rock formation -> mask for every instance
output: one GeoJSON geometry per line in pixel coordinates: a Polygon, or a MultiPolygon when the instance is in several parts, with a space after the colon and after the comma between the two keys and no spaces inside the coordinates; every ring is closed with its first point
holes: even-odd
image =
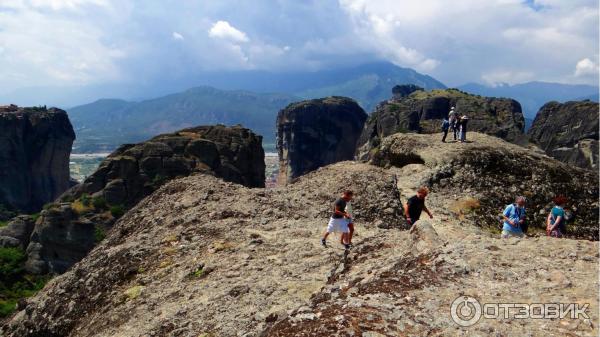
{"type": "Polygon", "coordinates": [[[499,137],[512,142],[521,142],[524,138],[524,119],[520,104],[513,99],[501,98],[491,98],[473,95],[454,89],[425,91],[415,86],[396,86],[393,91],[394,97],[390,100],[380,103],[369,117],[358,142],[359,152],[359,157],[365,158],[370,150],[378,146],[379,142],[385,137],[400,132],[437,133],[441,132],[441,121],[447,117],[451,107],[455,107],[458,114],[465,114],[470,118],[467,130],[480,132],[499,137]]]}
{"type": "Polygon", "coordinates": [[[569,164],[585,168],[598,170],[599,136],[598,128],[599,118],[599,104],[591,101],[572,102],[565,103],[551,102],[543,106],[538,113],[528,133],[532,142],[536,143],[550,156],[569,164]]]}
{"type": "Polygon", "coordinates": [[[403,134],[399,133],[384,139],[378,148],[371,151],[368,161],[379,166],[402,168],[397,174],[409,176],[420,184],[430,186],[433,194],[442,194],[448,196],[447,207],[456,211],[458,217],[467,218],[479,226],[497,231],[500,224],[500,215],[503,207],[513,202],[517,195],[527,196],[527,221],[531,233],[542,233],[545,229],[545,220],[552,206],[553,197],[560,194],[565,195],[569,200],[568,207],[573,217],[568,226],[569,236],[582,239],[598,240],[598,175],[594,172],[572,167],[547,156],[484,134],[472,133],[470,137],[473,143],[456,144],[440,142],[436,135],[403,134]]]}
{"type": "Polygon", "coordinates": [[[367,116],[360,106],[352,99],[341,97],[327,97],[329,98],[316,99],[294,103],[279,112],[277,119],[277,143],[280,165],[279,184],[285,184],[302,175],[315,170],[320,167],[340,161],[353,159],[356,148],[356,143],[362,129],[367,116]]]}
{"type": "MultiPolygon", "coordinates": [[[[534,331],[547,336],[598,335],[598,257],[597,242],[540,238],[502,240],[477,226],[467,214],[463,219],[452,210],[455,190],[439,188],[436,182],[426,203],[436,218],[417,222],[412,231],[402,230],[398,189],[402,191],[402,199],[411,194],[431,166],[415,163],[386,169],[360,163],[343,162],[324,167],[301,177],[294,184],[274,189],[250,189],[202,174],[171,181],[143,200],[120,220],[106,238],[83,260],[48,284],[40,293],[22,303],[20,311],[1,327],[0,335],[8,337],[59,336],[83,337],[92,336],[409,336],[439,335],[524,336],[534,331]],[[461,327],[452,321],[450,310],[453,301],[463,295],[475,297],[483,303],[588,303],[590,319],[562,320],[535,319],[514,321],[482,318],[475,326],[461,327]],[[355,247],[346,253],[332,234],[329,248],[323,248],[319,242],[335,197],[346,187],[357,191],[354,205],[356,221],[355,247]]],[[[428,135],[417,135],[416,150],[429,165],[437,158],[457,152],[455,144],[424,151],[428,135]]],[[[491,137],[477,135],[474,140],[512,150],[517,148],[491,137]]],[[[505,189],[519,188],[521,181],[505,180],[505,189]]],[[[481,158],[494,157],[484,148],[479,146],[481,158]]],[[[482,180],[489,171],[482,167],[482,180]]],[[[554,160],[539,155],[539,160],[554,160]]]]}
{"type": "Polygon", "coordinates": [[[262,148],[262,139],[247,129],[238,126],[228,127],[220,126],[204,126],[182,130],[175,133],[161,135],[136,145],[124,145],[106,158],[95,172],[80,184],[68,190],[54,203],[47,206],[38,219],[27,248],[27,260],[26,267],[28,272],[36,274],[64,272],[73,264],[83,258],[105,234],[122,214],[167,181],[176,178],[198,173],[208,173],[248,187],[264,187],[265,175],[264,152],[262,148]]]}
{"type": "Polygon", "coordinates": [[[26,108],[10,105],[0,107],[0,204],[5,208],[25,212],[36,212],[46,203],[52,201],[69,188],[69,158],[72,144],[75,138],[74,132],[66,112],[55,108],[36,107],[26,108]]]}

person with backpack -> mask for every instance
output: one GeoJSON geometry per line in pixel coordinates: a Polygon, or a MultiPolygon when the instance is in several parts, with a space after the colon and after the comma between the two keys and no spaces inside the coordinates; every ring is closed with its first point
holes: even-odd
{"type": "Polygon", "coordinates": [[[333,205],[332,215],[331,216],[326,230],[321,240],[321,244],[325,247],[327,247],[326,239],[331,232],[338,232],[342,233],[341,242],[344,246],[346,250],[350,249],[349,236],[349,223],[352,216],[346,212],[347,203],[351,201],[353,197],[353,191],[347,190],[343,192],[342,196],[335,201],[333,205]]]}
{"type": "Polygon", "coordinates": [[[516,198],[515,203],[508,205],[505,209],[503,213],[503,226],[502,231],[501,238],[505,238],[516,237],[520,238],[524,237],[523,227],[525,223],[525,219],[526,211],[525,212],[526,197],[520,196],[516,198]]]}
{"type": "Polygon", "coordinates": [[[459,138],[461,143],[462,143],[466,142],[467,126],[467,125],[469,118],[465,115],[463,115],[459,120],[460,137],[459,138]]]}
{"type": "Polygon", "coordinates": [[[457,114],[455,111],[455,107],[451,107],[451,109],[448,116],[448,120],[450,124],[450,127],[453,132],[453,137],[455,142],[457,140],[458,128],[458,121],[457,114]]]}
{"type": "Polygon", "coordinates": [[[442,142],[446,143],[446,138],[450,127],[450,123],[448,119],[444,118],[442,122],[442,131],[443,133],[442,142]]]}
{"type": "Polygon", "coordinates": [[[555,204],[547,218],[546,224],[547,226],[546,228],[547,236],[561,238],[566,231],[566,225],[565,212],[564,207],[568,201],[566,197],[559,195],[553,199],[554,204],[555,204]]]}

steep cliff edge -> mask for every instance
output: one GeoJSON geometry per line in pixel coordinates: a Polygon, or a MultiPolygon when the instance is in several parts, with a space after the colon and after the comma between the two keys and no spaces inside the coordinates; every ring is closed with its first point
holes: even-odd
{"type": "Polygon", "coordinates": [[[357,141],[367,116],[361,107],[352,99],[336,96],[319,99],[315,99],[291,104],[280,111],[277,117],[277,144],[280,166],[279,183],[285,184],[302,175],[326,165],[345,160],[353,160],[357,141]]]}
{"type": "MultiPolygon", "coordinates": [[[[477,225],[480,218],[455,205],[466,196],[480,197],[491,187],[471,182],[475,179],[497,182],[492,168],[498,159],[496,150],[509,165],[525,155],[524,163],[552,162],[543,172],[560,175],[564,164],[489,136],[473,134],[474,142],[457,151],[457,144],[431,145],[434,135],[397,135],[389,138],[390,149],[404,149],[400,153],[414,153],[407,159],[381,147],[378,166],[352,162],[335,163],[306,174],[287,186],[270,189],[251,189],[207,175],[200,174],[170,181],[135,206],[117,222],[104,241],[66,273],[53,279],[39,294],[20,305],[20,311],[0,328],[6,337],[61,336],[81,337],[86,336],[322,336],[527,335],[598,335],[598,242],[541,237],[502,240],[488,229],[477,225]],[[588,319],[483,319],[471,327],[459,327],[450,316],[453,300],[471,295],[483,303],[589,303],[588,319]],[[348,187],[356,192],[354,206],[356,222],[355,247],[346,253],[332,234],[329,248],[322,247],[319,240],[337,194],[348,187]],[[426,202],[436,218],[420,221],[408,232],[400,214],[400,200],[406,200],[422,182],[431,185],[432,191],[426,202]],[[442,174],[448,158],[452,160],[447,176],[442,174]],[[458,158],[462,152],[469,154],[464,162],[458,158]],[[442,187],[444,177],[452,187],[442,187]]],[[[498,208],[531,185],[542,184],[536,175],[531,182],[520,179],[519,167],[503,171],[503,185],[511,194],[499,202],[498,208]]],[[[530,214],[540,211],[530,204],[530,214]]]]}
{"type": "Polygon", "coordinates": [[[371,148],[377,147],[380,141],[384,138],[395,133],[415,132],[422,133],[436,133],[441,131],[441,121],[447,117],[451,107],[455,107],[458,114],[468,116],[470,120],[468,126],[468,130],[489,134],[513,142],[520,142],[524,140],[523,132],[525,123],[520,104],[514,99],[485,97],[469,94],[456,89],[451,89],[426,91],[413,85],[408,86],[403,85],[394,87],[392,99],[380,103],[369,117],[358,142],[359,156],[364,158],[371,148]]]}
{"type": "Polygon", "coordinates": [[[28,212],[38,212],[45,203],[52,201],[69,188],[69,158],[72,144],[75,138],[74,132],[66,112],[57,108],[28,107],[0,106],[0,205],[17,211],[28,212]]]}
{"type": "Polygon", "coordinates": [[[599,121],[599,104],[591,101],[583,101],[577,102],[573,101],[564,103],[550,102],[543,106],[538,113],[528,133],[532,142],[541,147],[548,155],[566,163],[584,168],[598,170],[599,136],[598,125],[599,121]]]}
{"type": "MultiPolygon", "coordinates": [[[[26,246],[27,260],[25,266],[28,272],[35,274],[61,273],[80,260],[101,240],[120,216],[167,181],[176,178],[199,173],[207,173],[250,187],[264,187],[265,179],[264,154],[261,137],[240,126],[229,127],[219,125],[197,127],[159,136],[135,145],[123,145],[103,161],[97,171],[80,184],[70,189],[42,211],[29,239],[18,244],[26,246]]],[[[8,240],[6,244],[17,245],[15,241],[8,240]]]]}

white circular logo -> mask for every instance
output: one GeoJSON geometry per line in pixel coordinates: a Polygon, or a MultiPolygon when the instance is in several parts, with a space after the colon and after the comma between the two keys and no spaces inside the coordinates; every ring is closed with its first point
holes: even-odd
{"type": "Polygon", "coordinates": [[[466,327],[474,325],[478,322],[482,315],[482,308],[478,300],[472,297],[468,296],[460,296],[453,301],[451,307],[451,316],[454,322],[461,326],[466,327]]]}

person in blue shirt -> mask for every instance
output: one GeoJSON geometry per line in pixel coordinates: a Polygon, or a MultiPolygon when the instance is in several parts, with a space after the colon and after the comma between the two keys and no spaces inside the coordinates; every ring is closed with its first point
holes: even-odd
{"type": "Polygon", "coordinates": [[[520,196],[516,198],[515,203],[508,205],[505,209],[503,213],[503,217],[504,219],[501,237],[503,238],[516,237],[524,237],[524,234],[522,228],[525,222],[525,217],[526,213],[525,211],[526,197],[520,196]]]}
{"type": "Polygon", "coordinates": [[[553,201],[555,205],[552,209],[550,213],[547,218],[547,226],[546,230],[548,236],[560,238],[565,231],[566,224],[564,207],[568,201],[566,197],[562,196],[556,196],[553,201]]]}
{"type": "Polygon", "coordinates": [[[447,135],[450,127],[450,123],[448,119],[444,118],[443,122],[442,123],[442,131],[443,133],[442,142],[446,142],[447,135]]]}

